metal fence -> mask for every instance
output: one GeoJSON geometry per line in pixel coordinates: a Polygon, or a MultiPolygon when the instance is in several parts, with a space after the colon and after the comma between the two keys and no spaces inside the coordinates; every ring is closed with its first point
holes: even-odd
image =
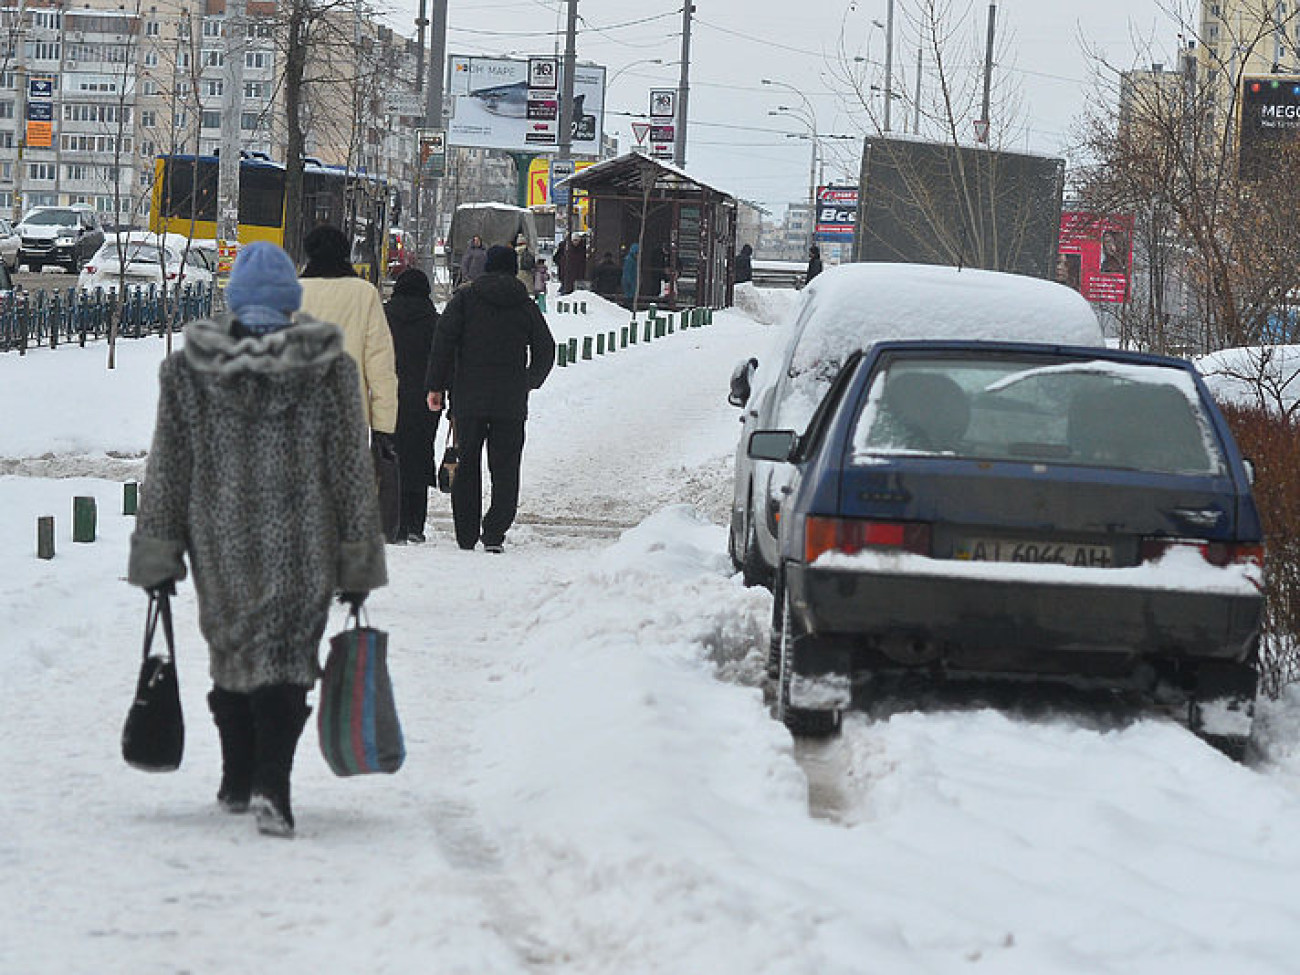
{"type": "Polygon", "coordinates": [[[87,341],[105,338],[116,319],[118,337],[138,337],[178,330],[189,320],[210,316],[213,305],[213,288],[204,284],[186,283],[176,291],[166,293],[156,284],[126,291],[125,296],[99,288],[91,292],[71,288],[53,291],[18,292],[0,297],[0,352],[16,351],[22,356],[29,348],[73,343],[84,346],[87,341]]]}

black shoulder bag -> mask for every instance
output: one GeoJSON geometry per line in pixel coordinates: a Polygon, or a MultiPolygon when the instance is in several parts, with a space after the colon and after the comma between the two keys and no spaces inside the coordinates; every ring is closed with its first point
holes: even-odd
{"type": "Polygon", "coordinates": [[[127,716],[122,733],[122,752],[126,763],[138,769],[151,772],[173,771],[180,767],[184,746],[184,727],[174,652],[174,636],[168,594],[150,594],[143,644],[143,658],[134,699],[127,716]],[[166,646],[165,655],[150,652],[160,618],[162,622],[166,646]]]}

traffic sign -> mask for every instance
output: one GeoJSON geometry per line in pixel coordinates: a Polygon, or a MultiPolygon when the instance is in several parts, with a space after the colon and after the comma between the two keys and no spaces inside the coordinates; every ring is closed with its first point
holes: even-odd
{"type": "Polygon", "coordinates": [[[989,127],[990,124],[988,120],[975,120],[973,124],[974,126],[976,140],[980,143],[985,143],[988,141],[989,127]]]}
{"type": "Polygon", "coordinates": [[[645,140],[651,129],[650,123],[640,122],[632,122],[631,126],[638,145],[644,144],[645,140]]]}

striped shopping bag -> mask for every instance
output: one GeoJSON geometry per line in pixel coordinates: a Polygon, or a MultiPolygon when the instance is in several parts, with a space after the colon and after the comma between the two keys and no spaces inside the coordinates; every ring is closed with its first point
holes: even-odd
{"type": "Polygon", "coordinates": [[[362,625],[358,614],[353,613],[349,620],[350,625],[330,639],[330,650],[323,673],[318,711],[318,728],[321,751],[331,770],[338,776],[396,772],[405,759],[405,748],[387,665],[387,632],[362,625]]]}

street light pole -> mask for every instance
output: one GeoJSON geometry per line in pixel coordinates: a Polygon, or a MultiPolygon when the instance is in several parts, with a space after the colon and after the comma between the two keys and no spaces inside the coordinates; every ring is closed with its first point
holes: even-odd
{"type": "Polygon", "coordinates": [[[893,96],[892,78],[894,20],[894,0],[888,0],[886,26],[885,79],[885,101],[883,121],[883,128],[886,133],[891,132],[891,112],[893,96]]]}

